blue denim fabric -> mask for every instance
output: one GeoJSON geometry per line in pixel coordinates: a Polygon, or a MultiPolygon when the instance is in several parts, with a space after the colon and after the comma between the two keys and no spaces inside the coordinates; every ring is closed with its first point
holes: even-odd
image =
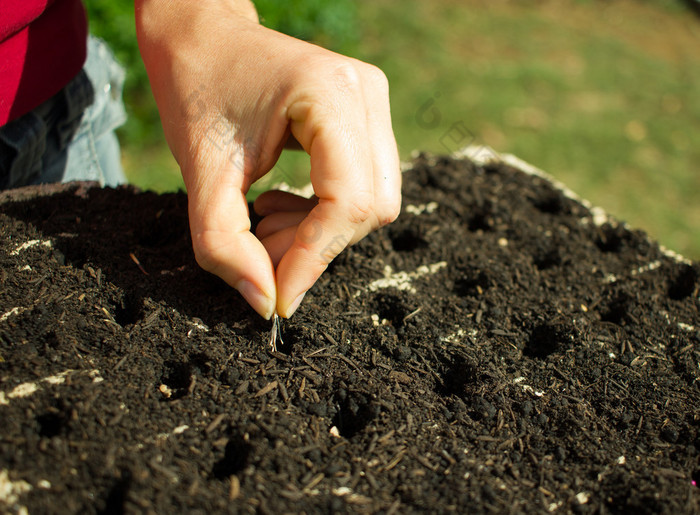
{"type": "Polygon", "coordinates": [[[56,95],[32,111],[0,128],[0,190],[33,184],[82,180],[98,181],[101,185],[114,186],[127,182],[121,166],[119,144],[113,131],[125,121],[126,115],[121,97],[125,73],[103,41],[91,36],[88,43],[88,56],[83,70],[56,95]]]}

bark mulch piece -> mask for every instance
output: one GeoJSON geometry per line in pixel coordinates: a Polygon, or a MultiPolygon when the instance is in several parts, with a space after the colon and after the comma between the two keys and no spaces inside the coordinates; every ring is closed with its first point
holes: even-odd
{"type": "Polygon", "coordinates": [[[0,511],[14,513],[104,513],[460,512],[691,513],[700,511],[700,367],[700,265],[666,253],[643,233],[593,211],[543,178],[504,163],[476,164],[467,159],[419,156],[406,174],[401,218],[340,255],[310,292],[296,315],[282,326],[284,342],[275,353],[267,346],[271,324],[258,317],[232,289],[197,267],[191,251],[185,195],[142,193],[130,188],[101,189],[84,184],[20,190],[0,195],[0,511]]]}

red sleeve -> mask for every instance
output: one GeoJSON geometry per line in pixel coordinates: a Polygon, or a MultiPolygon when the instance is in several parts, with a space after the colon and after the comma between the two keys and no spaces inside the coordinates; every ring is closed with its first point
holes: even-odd
{"type": "Polygon", "coordinates": [[[0,126],[28,112],[53,96],[79,72],[86,58],[87,36],[87,21],[81,0],[2,0],[0,10],[0,126]]]}
{"type": "Polygon", "coordinates": [[[40,16],[54,0],[1,0],[0,5],[0,41],[3,41],[15,33],[29,25],[32,21],[40,16]]]}

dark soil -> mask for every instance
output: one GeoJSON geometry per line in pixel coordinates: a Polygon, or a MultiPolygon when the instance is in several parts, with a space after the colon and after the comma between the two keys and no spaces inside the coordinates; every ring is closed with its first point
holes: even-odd
{"type": "Polygon", "coordinates": [[[197,268],[189,245],[185,194],[161,195],[79,186],[9,192],[0,201],[0,511],[37,513],[454,512],[696,513],[700,512],[700,365],[700,265],[668,256],[644,234],[613,221],[597,226],[590,211],[543,180],[505,165],[476,166],[470,162],[420,157],[405,176],[404,211],[397,222],[375,233],[339,256],[308,295],[298,313],[283,325],[284,344],[275,354],[266,345],[271,325],[257,316],[231,288],[197,268]],[[397,273],[405,289],[373,281],[397,273]]]}

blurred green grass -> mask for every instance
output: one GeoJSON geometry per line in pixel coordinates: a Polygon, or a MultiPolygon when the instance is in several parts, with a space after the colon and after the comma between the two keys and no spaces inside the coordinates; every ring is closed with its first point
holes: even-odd
{"type": "MultiPolygon", "coordinates": [[[[489,145],[498,151],[512,153],[555,176],[576,192],[637,228],[643,228],[663,244],[694,259],[700,259],[700,169],[700,96],[700,20],[679,0],[576,0],[518,2],[505,0],[437,0],[433,2],[385,0],[327,3],[316,0],[299,0],[285,4],[271,0],[255,2],[265,24],[378,65],[389,77],[392,94],[392,116],[402,158],[407,160],[414,149],[443,153],[456,150],[466,143],[489,145]]],[[[119,58],[129,66],[130,75],[126,95],[132,120],[121,132],[125,167],[131,182],[160,192],[183,187],[178,171],[164,143],[138,57],[129,46],[128,19],[123,14],[91,12],[93,29],[115,46],[119,58]]],[[[307,174],[308,160],[297,153],[284,152],[276,174],[301,181],[307,174]]]]}

